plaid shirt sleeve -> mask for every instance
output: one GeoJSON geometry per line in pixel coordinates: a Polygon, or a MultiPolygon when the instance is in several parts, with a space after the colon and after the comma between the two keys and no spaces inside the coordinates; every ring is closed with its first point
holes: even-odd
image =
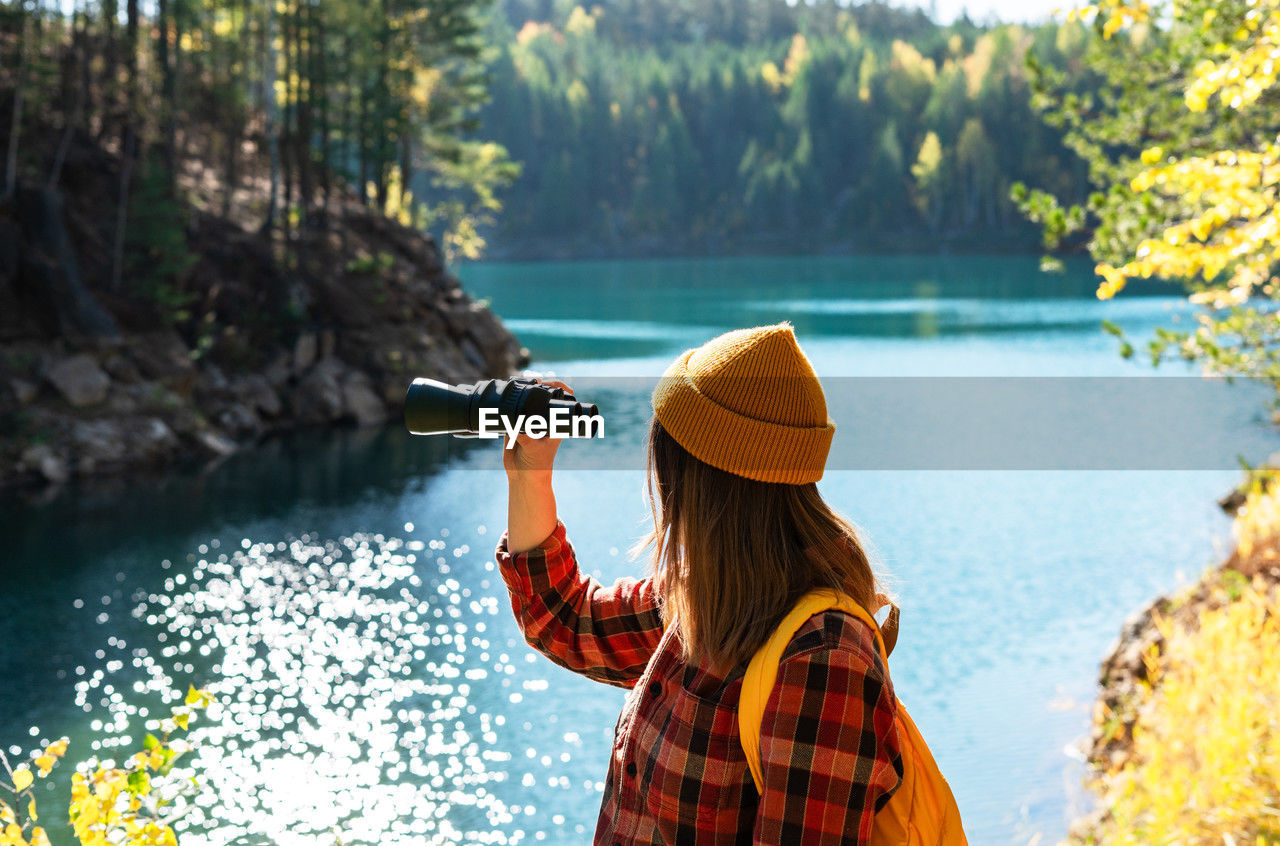
{"type": "Polygon", "coordinates": [[[833,643],[832,633],[842,624],[830,620],[825,627],[826,648],[809,649],[782,661],[775,686],[766,704],[761,733],[764,790],[760,798],[754,832],[754,844],[867,844],[875,815],[900,784],[903,768],[899,735],[896,728],[896,701],[882,662],[867,633],[863,648],[833,643]]]}
{"type": "Polygon", "coordinates": [[[657,591],[651,580],[624,578],[607,587],[579,571],[574,551],[567,539],[564,523],[558,521],[553,533],[535,549],[511,555],[506,532],[497,544],[496,557],[516,618],[527,642],[555,663],[599,681],[625,688],[634,687],[663,635],[663,622],[659,611],[657,591]]]}

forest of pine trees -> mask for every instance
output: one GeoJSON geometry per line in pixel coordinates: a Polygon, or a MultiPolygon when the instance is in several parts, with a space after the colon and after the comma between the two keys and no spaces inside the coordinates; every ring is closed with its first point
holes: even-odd
{"type": "MultiPolygon", "coordinates": [[[[408,205],[402,187],[424,172],[448,200],[427,211],[453,226],[493,207],[492,188],[507,181],[514,170],[498,146],[468,139],[477,128],[476,107],[486,98],[486,53],[479,0],[154,0],[12,0],[0,5],[0,208],[13,197],[24,182],[56,193],[67,152],[81,145],[105,150],[121,162],[113,192],[111,289],[128,283],[130,259],[139,249],[179,241],[167,203],[185,202],[181,189],[199,171],[199,186],[221,215],[272,236],[283,255],[303,248],[297,233],[325,228],[335,191],[352,189],[372,205],[393,211],[408,205]]],[[[170,250],[180,265],[181,249],[170,250]]]]}
{"type": "Polygon", "coordinates": [[[122,163],[112,177],[109,289],[126,288],[136,256],[145,255],[144,288],[182,269],[185,260],[174,210],[196,184],[206,205],[247,228],[268,234],[284,256],[305,252],[306,232],[326,229],[334,190],[346,190],[393,217],[440,234],[451,257],[478,257],[487,238],[496,256],[798,251],[808,249],[1035,249],[1037,233],[1008,199],[1010,185],[1023,181],[1068,199],[1082,199],[1086,168],[1036,115],[1025,66],[1029,55],[1082,84],[1083,31],[1078,24],[978,25],[964,17],[944,27],[921,12],[873,2],[755,0],[618,0],[583,6],[569,0],[175,0],[10,0],[0,7],[0,207],[26,181],[56,192],[68,150],[83,142],[108,151],[122,163]]]}
{"type": "Polygon", "coordinates": [[[518,255],[883,248],[913,251],[950,243],[967,248],[1035,249],[1039,236],[1008,199],[1010,185],[1022,181],[1082,199],[1086,168],[1034,112],[1026,56],[1078,76],[1086,36],[1079,24],[981,27],[964,18],[946,27],[935,24],[923,13],[879,4],[788,3],[783,0],[621,0],[586,6],[552,0],[504,0],[489,26],[490,40],[503,48],[492,68],[491,100],[482,113],[485,134],[505,146],[524,173],[503,195],[505,207],[491,241],[497,252],[518,255]]]}

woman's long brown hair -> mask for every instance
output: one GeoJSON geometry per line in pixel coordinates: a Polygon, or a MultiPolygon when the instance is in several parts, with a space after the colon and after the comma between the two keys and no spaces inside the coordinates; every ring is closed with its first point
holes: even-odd
{"type": "Polygon", "coordinates": [[[648,444],[648,496],[653,518],[653,531],[637,545],[637,551],[652,546],[652,567],[668,622],[678,618],[683,651],[687,660],[702,660],[723,671],[747,662],[804,593],[823,586],[843,591],[874,613],[881,588],[853,525],[824,502],[813,483],[796,485],[755,481],[717,469],[696,458],[677,443],[655,418],[651,425],[648,444]]]}

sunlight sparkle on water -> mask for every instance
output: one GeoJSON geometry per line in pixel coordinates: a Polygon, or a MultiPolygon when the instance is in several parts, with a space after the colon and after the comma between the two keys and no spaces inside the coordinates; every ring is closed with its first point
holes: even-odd
{"type": "MultiPolygon", "coordinates": [[[[213,555],[217,544],[199,546],[201,557],[190,556],[188,574],[172,573],[161,592],[136,594],[133,616],[154,633],[154,647],[127,649],[123,639],[112,638],[106,666],[77,683],[78,704],[97,715],[98,754],[127,754],[140,739],[148,716],[167,710],[188,682],[207,687],[219,701],[195,722],[189,739],[196,748],[174,771],[177,777],[194,776],[200,784],[177,828],[185,846],[264,839],[282,846],[330,846],[340,834],[343,843],[517,843],[546,832],[524,831],[510,823],[537,810],[526,802],[509,806],[492,789],[512,777],[516,786],[529,778],[499,745],[505,719],[475,705],[477,685],[486,687],[486,702],[513,694],[512,642],[490,644],[485,620],[503,611],[493,596],[476,595],[443,564],[471,553],[466,543],[451,547],[443,540],[410,541],[373,534],[321,543],[307,536],[281,543],[241,542],[233,552],[213,555]],[[110,679],[129,663],[123,696],[110,679]],[[417,573],[432,573],[429,585],[417,573]]],[[[517,684],[525,692],[546,691],[546,681],[525,679],[517,684]]]]}

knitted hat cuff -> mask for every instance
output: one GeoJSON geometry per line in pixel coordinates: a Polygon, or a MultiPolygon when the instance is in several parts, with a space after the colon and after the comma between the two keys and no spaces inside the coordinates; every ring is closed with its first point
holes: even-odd
{"type": "MultiPolygon", "coordinates": [[[[718,469],[758,481],[798,484],[815,482],[821,479],[834,434],[834,422],[829,418],[824,426],[800,427],[774,423],[745,416],[721,405],[699,390],[689,377],[687,367],[689,358],[697,350],[688,350],[668,368],[653,395],[655,416],[672,437],[693,456],[718,469]]],[[[754,389],[760,389],[758,378],[754,389]]],[[[789,377],[776,377],[780,382],[789,377]]]]}

